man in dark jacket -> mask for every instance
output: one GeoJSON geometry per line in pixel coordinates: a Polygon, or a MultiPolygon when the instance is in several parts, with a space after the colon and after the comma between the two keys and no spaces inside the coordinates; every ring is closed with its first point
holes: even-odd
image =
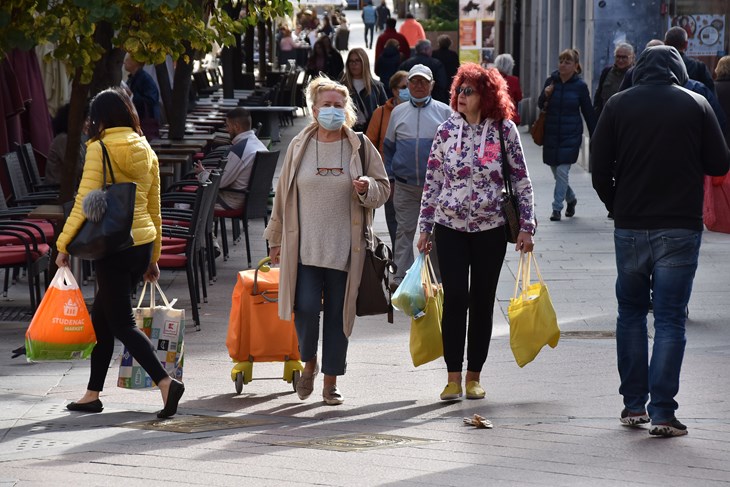
{"type": "Polygon", "coordinates": [[[440,61],[432,57],[432,50],[431,43],[428,39],[418,40],[415,46],[415,54],[400,65],[399,70],[409,71],[414,66],[420,64],[429,67],[433,75],[434,84],[432,93],[432,97],[437,100],[448,104],[450,100],[449,91],[450,86],[444,66],[440,61]]]}
{"type": "Polygon", "coordinates": [[[607,100],[614,94],[618,92],[625,75],[634,62],[634,50],[632,45],[627,43],[619,43],[614,50],[614,64],[603,69],[599,79],[598,85],[595,93],[593,105],[596,117],[599,117],[606,100],[607,100]]]}
{"type": "Polygon", "coordinates": [[[452,42],[451,38],[448,35],[444,34],[438,37],[438,48],[432,52],[432,57],[440,61],[444,66],[449,88],[454,77],[456,74],[460,65],[459,56],[457,52],[450,49],[452,42]]]}
{"type": "Polygon", "coordinates": [[[686,342],[685,331],[686,310],[697,265],[703,226],[703,180],[705,175],[723,176],[730,166],[730,153],[709,103],[702,97],[682,87],[688,78],[679,52],[673,46],[648,47],[639,58],[633,74],[634,87],[611,97],[607,102],[592,138],[590,151],[593,185],[608,210],[613,212],[615,224],[614,236],[617,268],[616,295],[619,304],[616,330],[618,366],[624,405],[620,420],[624,425],[633,426],[651,422],[650,435],[677,436],[687,434],[687,428],[675,418],[680,371],[686,342]],[[655,329],[652,356],[649,364],[647,320],[651,292],[655,329]]]}
{"type": "Polygon", "coordinates": [[[713,79],[706,65],[698,60],[684,55],[688,45],[688,38],[686,30],[678,25],[669,29],[665,35],[664,42],[666,45],[674,47],[679,51],[681,57],[685,64],[688,77],[704,84],[714,93],[715,89],[713,79]]]}

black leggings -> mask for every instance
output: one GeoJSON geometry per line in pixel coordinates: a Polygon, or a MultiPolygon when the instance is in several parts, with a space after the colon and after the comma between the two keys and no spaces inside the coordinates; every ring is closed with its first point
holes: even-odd
{"type": "Polygon", "coordinates": [[[148,337],[136,326],[132,308],[131,295],[133,288],[139,281],[147,269],[150,261],[153,243],[133,247],[95,262],[96,277],[98,288],[92,310],[92,320],[97,342],[91,354],[91,368],[88,389],[92,391],[102,391],[113,353],[115,336],[121,341],[156,384],[168,375],[155,353],[148,337]]]}
{"type": "Polygon", "coordinates": [[[464,349],[467,334],[467,309],[469,313],[467,359],[467,370],[480,373],[488,355],[493,325],[493,310],[498,281],[506,250],[506,240],[504,227],[474,233],[460,232],[438,224],[434,233],[444,291],[444,300],[442,326],[444,357],[448,372],[462,372],[464,349]]]}

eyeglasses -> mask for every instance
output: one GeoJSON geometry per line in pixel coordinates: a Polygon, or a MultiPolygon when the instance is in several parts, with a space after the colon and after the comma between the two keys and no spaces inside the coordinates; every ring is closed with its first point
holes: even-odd
{"type": "Polygon", "coordinates": [[[317,167],[317,175],[322,176],[326,176],[330,175],[334,176],[338,176],[343,174],[343,168],[331,168],[317,167]]]}
{"type": "Polygon", "coordinates": [[[399,85],[398,89],[406,89],[408,88],[407,83],[406,85],[400,86],[399,85]]]}
{"type": "Polygon", "coordinates": [[[469,87],[457,87],[456,90],[457,95],[462,93],[467,97],[472,95],[475,91],[473,88],[469,87]]]}

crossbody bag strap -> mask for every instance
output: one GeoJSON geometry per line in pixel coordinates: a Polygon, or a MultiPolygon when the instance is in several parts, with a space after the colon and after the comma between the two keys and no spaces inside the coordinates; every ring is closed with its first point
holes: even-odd
{"type": "Polygon", "coordinates": [[[503,179],[504,183],[505,191],[508,196],[513,196],[513,190],[510,175],[508,158],[504,140],[503,131],[504,122],[500,119],[497,131],[498,129],[501,150],[502,160],[501,166],[503,179]]]}

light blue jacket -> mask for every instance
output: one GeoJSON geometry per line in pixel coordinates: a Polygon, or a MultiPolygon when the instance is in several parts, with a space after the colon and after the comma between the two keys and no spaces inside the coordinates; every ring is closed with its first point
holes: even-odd
{"type": "Polygon", "coordinates": [[[431,99],[421,107],[417,106],[412,102],[398,104],[392,111],[383,146],[385,168],[389,178],[410,185],[423,186],[425,179],[426,167],[433,140],[439,125],[449,118],[452,112],[449,106],[436,100],[431,99]]]}
{"type": "Polygon", "coordinates": [[[362,13],[362,17],[363,23],[368,24],[375,24],[377,15],[376,14],[376,9],[371,5],[366,5],[363,9],[362,13]]]}

